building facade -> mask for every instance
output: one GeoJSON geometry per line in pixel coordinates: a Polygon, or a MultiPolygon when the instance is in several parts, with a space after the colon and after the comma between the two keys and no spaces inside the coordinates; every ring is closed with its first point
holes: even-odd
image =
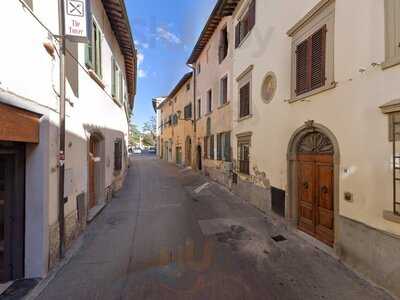
{"type": "Polygon", "coordinates": [[[161,110],[159,109],[158,108],[162,102],[167,98],[165,97],[157,97],[152,100],[152,102],[153,108],[156,115],[155,117],[156,119],[156,131],[155,135],[156,143],[156,156],[160,158],[161,156],[161,127],[162,121],[161,110]]]}
{"type": "Polygon", "coordinates": [[[400,2],[395,0],[362,0],[350,1],[338,0],[266,1],[242,0],[233,14],[236,39],[233,61],[233,118],[232,145],[234,162],[237,178],[236,190],[241,191],[245,198],[262,210],[272,210],[290,220],[300,231],[334,248],[337,255],[349,266],[400,296],[400,263],[398,259],[400,244],[400,227],[398,185],[398,127],[400,64],[399,32],[400,24],[400,2]]]}
{"type": "Polygon", "coordinates": [[[192,159],[194,149],[192,145],[193,137],[193,90],[194,86],[193,81],[193,75],[191,72],[184,75],[169,95],[158,107],[161,117],[162,122],[161,127],[161,133],[160,144],[161,146],[160,157],[168,162],[172,162],[180,166],[192,166],[193,161],[192,159]]]}
{"type": "Polygon", "coordinates": [[[232,112],[232,90],[233,82],[232,77],[233,71],[234,37],[233,20],[231,16],[238,1],[218,1],[205,26],[199,38],[187,63],[193,67],[196,73],[195,110],[196,129],[195,136],[196,157],[195,167],[214,180],[227,186],[231,186],[232,178],[232,152],[231,148],[232,112]]]}
{"type": "MultiPolygon", "coordinates": [[[[59,30],[57,1],[44,2],[35,0],[22,1],[3,1],[0,5],[0,33],[5,42],[0,49],[0,111],[0,180],[1,230],[0,281],[7,281],[22,278],[44,277],[58,259],[60,239],[59,230],[58,178],[59,174],[59,62],[57,37],[59,30]]],[[[92,20],[92,39],[88,45],[67,41],[66,70],[67,95],[66,112],[65,202],[65,241],[67,248],[85,227],[87,222],[112,198],[112,193],[121,187],[128,167],[127,153],[128,127],[136,86],[136,55],[128,19],[123,1],[91,0],[92,20]]]]}

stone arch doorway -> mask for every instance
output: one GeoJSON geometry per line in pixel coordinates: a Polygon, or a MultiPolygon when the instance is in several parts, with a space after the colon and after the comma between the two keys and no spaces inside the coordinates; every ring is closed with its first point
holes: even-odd
{"type": "Polygon", "coordinates": [[[293,135],[290,141],[288,151],[288,196],[286,200],[286,206],[285,213],[286,217],[291,219],[298,227],[302,231],[333,247],[337,236],[337,221],[339,202],[339,172],[340,168],[339,159],[339,147],[336,139],[330,130],[323,126],[310,121],[296,131],[293,135]]]}
{"type": "Polygon", "coordinates": [[[201,172],[202,168],[202,149],[200,145],[198,145],[197,150],[197,166],[198,170],[200,170],[201,172]]]}
{"type": "Polygon", "coordinates": [[[190,137],[189,136],[186,138],[185,145],[185,162],[186,166],[191,166],[192,162],[192,142],[190,137]]]}
{"type": "Polygon", "coordinates": [[[101,133],[95,132],[90,134],[88,146],[88,208],[89,210],[100,204],[104,203],[105,183],[105,146],[104,137],[101,133]]]}

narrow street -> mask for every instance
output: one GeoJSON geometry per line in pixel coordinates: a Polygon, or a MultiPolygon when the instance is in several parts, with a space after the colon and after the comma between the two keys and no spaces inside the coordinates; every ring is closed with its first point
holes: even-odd
{"type": "Polygon", "coordinates": [[[61,299],[238,299],[392,299],[387,294],[358,277],[332,257],[316,248],[288,229],[283,222],[276,217],[267,217],[256,209],[246,204],[223,188],[188,170],[184,170],[150,156],[133,157],[124,187],[117,196],[90,225],[84,236],[83,244],[67,265],[63,267],[37,299],[44,300],[61,299]]]}

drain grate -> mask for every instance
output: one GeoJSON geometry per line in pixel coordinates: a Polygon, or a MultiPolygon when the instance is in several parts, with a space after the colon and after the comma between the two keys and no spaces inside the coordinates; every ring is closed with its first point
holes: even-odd
{"type": "Polygon", "coordinates": [[[278,235],[270,237],[276,242],[282,242],[288,240],[282,235],[278,235]]]}

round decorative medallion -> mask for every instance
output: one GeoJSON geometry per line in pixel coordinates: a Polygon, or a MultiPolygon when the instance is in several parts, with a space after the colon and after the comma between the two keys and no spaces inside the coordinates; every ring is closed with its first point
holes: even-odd
{"type": "Polygon", "coordinates": [[[263,100],[267,103],[271,102],[275,94],[277,86],[277,80],[275,74],[272,72],[270,72],[266,74],[266,75],[263,82],[262,87],[261,95],[263,100]]]}

